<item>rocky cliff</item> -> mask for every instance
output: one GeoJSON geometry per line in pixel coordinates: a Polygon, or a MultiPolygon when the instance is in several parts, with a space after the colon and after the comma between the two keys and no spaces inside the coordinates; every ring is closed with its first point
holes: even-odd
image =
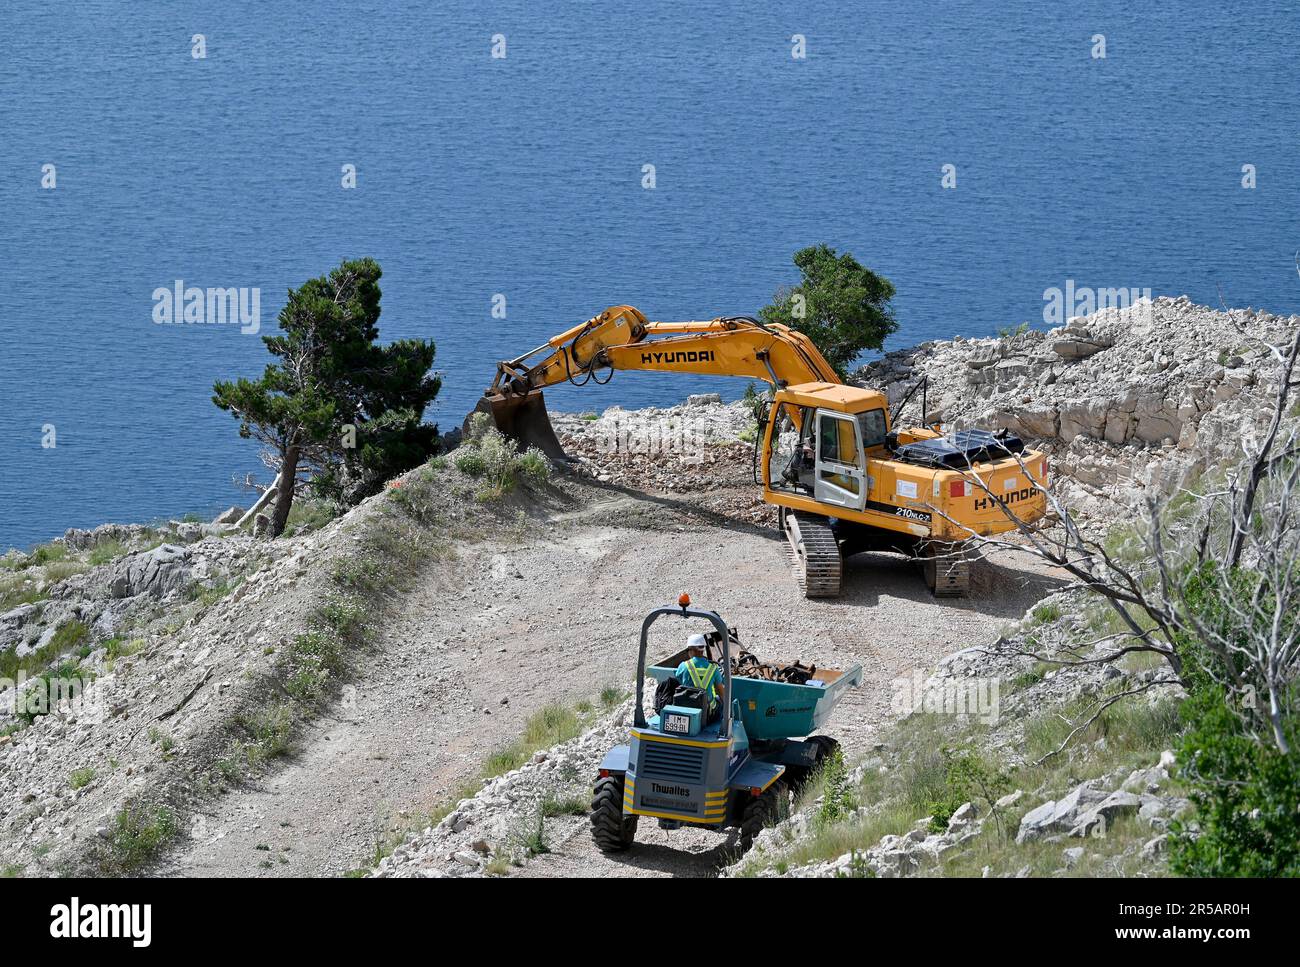
{"type": "MultiPolygon", "coordinates": [[[[1150,495],[1169,494],[1208,469],[1239,456],[1241,440],[1259,429],[1270,413],[1273,361],[1260,340],[1280,342],[1300,324],[1300,316],[1283,317],[1253,310],[1216,311],[1179,297],[1142,301],[1127,309],[1109,309],[1054,330],[1010,333],[1000,338],[940,341],[888,354],[858,373],[864,384],[885,388],[894,403],[922,376],[929,377],[929,417],[959,425],[1005,427],[1050,452],[1055,488],[1071,508],[1086,517],[1106,519],[1121,515],[1150,495]]],[[[906,414],[915,420],[920,414],[920,393],[909,403],[906,414]]]]}

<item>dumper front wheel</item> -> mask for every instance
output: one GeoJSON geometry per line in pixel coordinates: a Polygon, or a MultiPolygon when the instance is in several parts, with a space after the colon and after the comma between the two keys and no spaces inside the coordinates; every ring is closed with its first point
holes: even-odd
{"type": "Polygon", "coordinates": [[[804,741],[815,750],[810,765],[799,767],[787,767],[786,777],[790,779],[790,788],[793,795],[798,797],[819,769],[823,768],[839,747],[839,743],[834,739],[827,736],[813,735],[804,741]]]}
{"type": "Polygon", "coordinates": [[[638,817],[623,815],[623,805],[625,784],[623,776],[608,776],[598,780],[595,785],[590,818],[593,840],[602,852],[609,853],[625,851],[634,844],[638,817]]]}
{"type": "Polygon", "coordinates": [[[838,741],[828,736],[816,735],[809,737],[807,741],[817,747],[817,752],[813,768],[822,767],[840,748],[838,741]]]}
{"type": "Polygon", "coordinates": [[[782,819],[782,807],[788,804],[788,791],[784,782],[779,781],[774,783],[760,795],[751,799],[745,806],[740,827],[739,845],[742,852],[747,852],[752,846],[759,833],[765,828],[774,825],[782,819]]]}

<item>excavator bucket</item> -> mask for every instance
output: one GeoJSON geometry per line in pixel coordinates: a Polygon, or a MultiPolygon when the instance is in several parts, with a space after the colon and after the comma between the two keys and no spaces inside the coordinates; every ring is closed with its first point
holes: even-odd
{"type": "MultiPolygon", "coordinates": [[[[541,390],[533,390],[523,394],[489,394],[480,399],[473,412],[487,412],[499,430],[508,438],[517,442],[521,449],[535,447],[557,462],[568,462],[569,458],[557,437],[546,410],[541,390]]],[[[472,413],[465,420],[465,430],[468,431],[472,413]]]]}

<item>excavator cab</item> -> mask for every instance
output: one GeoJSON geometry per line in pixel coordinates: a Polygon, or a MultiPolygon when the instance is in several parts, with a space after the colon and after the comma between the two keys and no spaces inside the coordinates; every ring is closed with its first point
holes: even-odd
{"type": "Polygon", "coordinates": [[[872,482],[867,463],[868,451],[882,446],[888,429],[884,408],[878,401],[878,394],[867,391],[824,393],[829,384],[778,389],[768,426],[766,458],[769,488],[807,497],[829,507],[862,511],[872,482]],[[819,394],[828,398],[818,401],[819,394]]]}

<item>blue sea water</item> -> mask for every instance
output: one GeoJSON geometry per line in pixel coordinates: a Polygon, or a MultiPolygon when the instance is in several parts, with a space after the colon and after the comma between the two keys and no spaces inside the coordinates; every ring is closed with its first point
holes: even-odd
{"type": "MultiPolygon", "coordinates": [[[[174,285],[259,287],[263,332],[271,330],[287,289],[349,257],[372,256],[384,266],[382,335],[434,337],[445,385],[430,418],[454,426],[491,378],[494,364],[615,303],[631,303],[659,320],[757,312],[779,285],[796,281],[790,254],[818,240],[849,251],[897,285],[898,345],[1040,321],[1049,286],[1136,287],[1288,313],[1300,303],[1294,256],[1300,245],[1300,16],[1294,3],[766,3],[206,2],[54,4],[7,0],[0,9],[0,549],[50,538],[66,527],[212,511],[249,498],[232,481],[260,468],[255,448],[209,400],[213,379],[260,372],[267,358],[260,339],[235,327],[154,324],[153,290],[174,285]],[[942,165],[957,167],[957,189],[940,187],[942,165]],[[345,164],[356,165],[357,189],[340,187],[345,164]],[[793,34],[806,37],[806,60],[791,58],[793,34]],[[506,36],[506,58],[490,57],[493,34],[506,36]],[[494,294],[506,295],[507,318],[491,317],[494,294]],[[45,164],[55,165],[57,188],[40,187],[45,164]],[[1257,188],[1241,187],[1244,164],[1255,165],[1257,188]],[[656,188],[641,187],[644,164],[655,165],[656,188]],[[206,59],[192,57],[193,35],[205,35],[206,59]],[[1106,58],[1093,58],[1094,34],[1105,35],[1106,58]]],[[[700,390],[743,391],[742,382],[620,373],[609,386],[548,393],[554,409],[671,403],[700,390]]]]}

